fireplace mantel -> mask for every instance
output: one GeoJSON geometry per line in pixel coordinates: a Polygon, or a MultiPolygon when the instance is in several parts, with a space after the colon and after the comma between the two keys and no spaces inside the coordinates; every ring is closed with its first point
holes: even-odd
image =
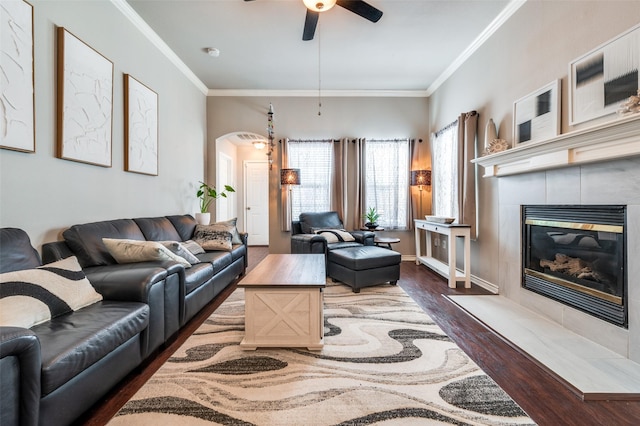
{"type": "Polygon", "coordinates": [[[485,171],[483,177],[498,177],[604,161],[636,155],[640,155],[640,115],[636,114],[631,116],[622,118],[600,125],[563,134],[553,138],[541,141],[521,144],[511,149],[471,160],[473,163],[481,165],[485,171]]]}

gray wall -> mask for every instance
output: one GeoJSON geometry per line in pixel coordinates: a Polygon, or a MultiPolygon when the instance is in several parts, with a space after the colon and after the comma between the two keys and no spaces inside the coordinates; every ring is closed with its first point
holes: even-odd
{"type": "MultiPolygon", "coordinates": [[[[318,116],[318,99],[301,97],[277,97],[272,99],[261,97],[210,97],[207,102],[208,128],[209,164],[216,164],[212,154],[216,138],[235,131],[247,131],[266,135],[267,119],[266,113],[270,102],[273,104],[275,112],[274,126],[276,139],[292,138],[296,139],[323,138],[363,137],[372,138],[397,137],[422,138],[424,142],[420,146],[420,163],[425,167],[430,167],[430,160],[428,152],[428,103],[426,98],[322,98],[321,116],[318,116]]],[[[270,174],[270,253],[286,253],[290,251],[289,233],[280,231],[279,218],[280,207],[279,156],[275,156],[274,167],[270,174]]],[[[401,238],[401,243],[393,247],[405,255],[415,254],[413,233],[408,231],[401,232],[386,232],[387,236],[397,236],[401,238]]],[[[239,149],[238,162],[255,158],[255,153],[251,154],[239,149]]],[[[425,194],[423,210],[430,208],[430,196],[425,194]]],[[[238,186],[242,186],[241,176],[238,176],[238,186]]]]}
{"type": "Polygon", "coordinates": [[[72,224],[119,218],[196,212],[195,184],[204,177],[206,126],[206,96],[189,80],[108,1],[46,1],[30,0],[34,7],[36,154],[0,150],[0,226],[24,228],[37,248],[44,242],[59,239],[61,231],[72,224]],[[55,76],[56,50],[55,26],[62,26],[106,57],[114,63],[113,123],[112,134],[112,168],[106,168],[55,158],[56,112],[56,80],[55,76]],[[127,72],[157,93],[159,100],[159,174],[154,177],[124,171],[123,76],[127,72]]]}
{"type": "MultiPolygon", "coordinates": [[[[430,97],[430,123],[434,131],[452,121],[461,112],[475,109],[480,113],[479,126],[479,137],[480,149],[484,140],[484,131],[487,121],[492,117],[498,128],[500,138],[512,141],[512,114],[514,101],[542,87],[556,79],[561,79],[562,89],[562,133],[580,128],[568,128],[568,86],[567,75],[570,62],[640,22],[640,8],[637,1],[528,1],[451,77],[430,97]]],[[[479,239],[472,243],[472,274],[498,286],[499,276],[499,232],[501,225],[499,219],[498,178],[479,178],[479,239]]],[[[535,190],[536,187],[522,187],[522,191],[535,190]]],[[[580,125],[584,127],[592,126],[594,121],[580,125]]],[[[482,175],[483,170],[479,167],[478,174],[482,175]]]]}

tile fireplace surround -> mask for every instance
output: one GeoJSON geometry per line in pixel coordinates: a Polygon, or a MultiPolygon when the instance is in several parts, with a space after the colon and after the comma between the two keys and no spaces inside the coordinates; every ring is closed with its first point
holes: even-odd
{"type": "Polygon", "coordinates": [[[569,133],[547,141],[519,146],[511,150],[473,160],[485,168],[485,177],[498,175],[499,271],[499,294],[563,326],[568,329],[633,361],[640,363],[640,162],[640,116],[635,116],[577,132],[569,133]],[[629,318],[628,329],[618,327],[521,287],[521,206],[530,204],[614,204],[627,205],[627,258],[629,318]]]}

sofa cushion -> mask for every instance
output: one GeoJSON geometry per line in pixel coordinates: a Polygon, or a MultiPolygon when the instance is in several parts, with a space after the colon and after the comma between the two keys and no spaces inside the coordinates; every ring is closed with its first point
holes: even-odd
{"type": "Polygon", "coordinates": [[[154,217],[152,218],[137,218],[133,219],[136,223],[144,235],[146,240],[153,241],[183,241],[180,235],[169,219],[165,217],[154,217]]]}
{"type": "Polygon", "coordinates": [[[102,301],[79,310],[53,319],[31,328],[40,341],[42,361],[42,394],[47,395],[61,386],[116,349],[121,345],[144,330],[148,326],[149,316],[149,308],[146,304],[136,302],[102,301]]]}
{"type": "Polygon", "coordinates": [[[108,265],[117,263],[115,259],[111,256],[104,244],[102,238],[145,240],[144,235],[136,223],[131,219],[117,219],[107,221],[75,225],[64,231],[62,235],[70,248],[78,258],[80,265],[84,268],[91,266],[108,265]]]}
{"type": "Polygon", "coordinates": [[[207,263],[199,263],[195,265],[191,268],[185,271],[185,292],[188,296],[193,290],[198,288],[212,279],[214,275],[213,266],[211,263],[205,262],[207,263]]]}
{"type": "Polygon", "coordinates": [[[343,224],[339,217],[337,212],[333,211],[328,212],[304,212],[299,215],[299,219],[301,230],[304,234],[309,234],[313,233],[312,228],[319,228],[340,229],[344,228],[343,224]]]}
{"type": "Polygon", "coordinates": [[[215,224],[213,225],[197,225],[194,235],[194,240],[206,250],[217,250],[232,251],[232,239],[231,226],[224,224],[215,224]]]}
{"type": "Polygon", "coordinates": [[[2,228],[0,231],[0,273],[10,272],[18,270],[35,268],[41,265],[41,259],[36,249],[32,247],[30,240],[27,234],[24,230],[16,228],[2,228]]]}
{"type": "Polygon", "coordinates": [[[179,241],[184,241],[192,239],[197,224],[194,218],[190,215],[172,215],[166,217],[173,225],[180,236],[179,241]]]}
{"type": "Polygon", "coordinates": [[[33,269],[16,271],[0,274],[0,326],[14,326],[28,328],[72,311],[77,310],[102,300],[102,296],[96,291],[86,277],[75,257],[71,257],[33,269]]]}
{"type": "Polygon", "coordinates": [[[202,254],[197,256],[201,261],[209,263],[213,265],[214,273],[215,274],[222,270],[231,264],[234,260],[232,254],[228,252],[218,251],[213,251],[202,254]]]}
{"type": "Polygon", "coordinates": [[[152,261],[173,261],[181,264],[186,268],[191,267],[191,264],[183,258],[177,255],[160,243],[155,241],[143,241],[123,239],[119,239],[103,238],[103,241],[110,253],[118,263],[130,263],[152,261]]]}

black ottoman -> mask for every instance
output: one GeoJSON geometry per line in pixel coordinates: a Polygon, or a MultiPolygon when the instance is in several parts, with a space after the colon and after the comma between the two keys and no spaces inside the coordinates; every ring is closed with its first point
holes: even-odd
{"type": "Polygon", "coordinates": [[[328,276],[335,281],[340,281],[352,287],[354,293],[359,293],[361,288],[390,282],[390,284],[395,285],[400,275],[400,270],[401,254],[395,251],[375,246],[362,246],[331,250],[328,253],[328,276]]]}

